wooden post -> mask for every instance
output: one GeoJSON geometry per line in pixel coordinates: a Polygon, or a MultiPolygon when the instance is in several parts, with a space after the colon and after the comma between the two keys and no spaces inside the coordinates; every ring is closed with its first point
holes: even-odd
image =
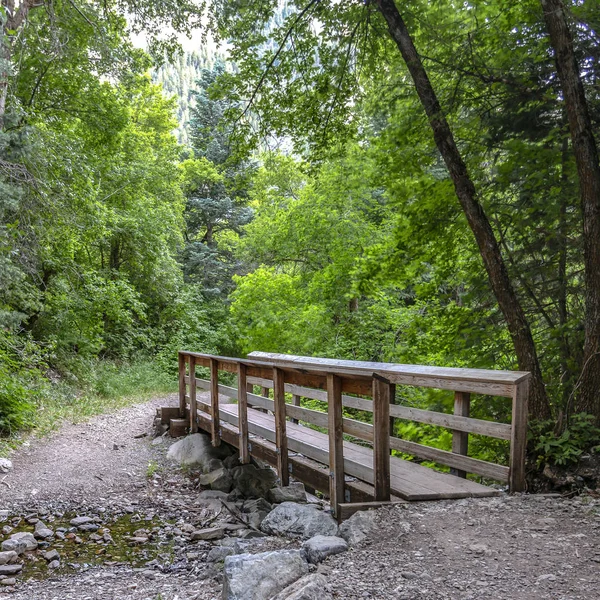
{"type": "Polygon", "coordinates": [[[186,397],[186,385],[185,381],[186,371],[186,359],[185,354],[179,351],[178,358],[178,365],[179,387],[179,418],[185,418],[186,402],[185,395],[186,397]]]}
{"type": "MultiPolygon", "coordinates": [[[[392,383],[390,390],[390,403],[391,405],[395,405],[396,401],[396,385],[392,383]]],[[[395,417],[390,417],[390,435],[394,437],[396,419],[395,417]]]]}
{"type": "MultiPolygon", "coordinates": [[[[300,407],[301,404],[299,395],[293,394],[292,397],[292,403],[295,407],[296,406],[300,407]]],[[[292,418],[291,421],[293,423],[298,424],[298,419],[292,418]]]]}
{"type": "Polygon", "coordinates": [[[527,379],[516,384],[513,395],[512,410],[512,424],[511,437],[509,483],[509,492],[521,492],[526,490],[525,468],[527,433],[528,397],[530,380],[527,379]]]}
{"type": "Polygon", "coordinates": [[[238,409],[239,441],[240,463],[245,464],[249,463],[248,440],[248,426],[247,397],[248,385],[246,379],[246,365],[238,362],[238,409]]]}
{"type": "Polygon", "coordinates": [[[267,387],[261,387],[261,395],[264,397],[269,398],[269,388],[267,387]]]}
{"type": "Polygon", "coordinates": [[[390,430],[389,409],[391,394],[391,384],[383,378],[374,374],[372,383],[373,395],[373,460],[375,501],[390,501],[390,445],[389,440],[390,430]]]}
{"type": "MultiPolygon", "coordinates": [[[[470,416],[470,393],[456,391],[454,397],[454,415],[468,417],[470,416]]],[[[469,436],[468,432],[453,430],[452,445],[452,452],[458,454],[466,456],[468,455],[468,442],[469,436]]],[[[460,469],[451,468],[450,473],[461,478],[467,478],[467,472],[460,469]]]]}
{"type": "Polygon", "coordinates": [[[277,461],[277,469],[281,485],[286,487],[289,483],[288,456],[287,442],[286,421],[285,389],[284,374],[283,370],[273,367],[274,401],[274,416],[276,435],[277,461]]]}
{"type": "Polygon", "coordinates": [[[189,419],[190,417],[189,430],[190,433],[195,433],[198,431],[197,416],[197,392],[195,368],[196,361],[194,356],[189,356],[189,387],[190,409],[189,419]]]}
{"type": "Polygon", "coordinates": [[[212,445],[216,447],[220,445],[221,441],[220,436],[220,424],[219,401],[219,395],[218,388],[219,384],[218,377],[218,363],[217,359],[211,358],[210,363],[211,403],[212,423],[211,422],[212,445]]]}
{"type": "Polygon", "coordinates": [[[339,505],[344,503],[344,489],[345,479],[344,475],[343,442],[343,424],[342,401],[341,379],[337,376],[333,374],[327,374],[328,423],[329,453],[329,466],[330,470],[329,477],[330,499],[333,515],[339,521],[340,514],[339,505]]]}

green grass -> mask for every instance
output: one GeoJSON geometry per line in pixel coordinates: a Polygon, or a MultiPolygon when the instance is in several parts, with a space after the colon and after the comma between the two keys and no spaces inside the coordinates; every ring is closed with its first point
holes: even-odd
{"type": "Polygon", "coordinates": [[[54,383],[48,383],[40,389],[35,398],[35,415],[33,419],[33,427],[27,431],[15,432],[11,435],[0,438],[0,456],[5,456],[33,435],[40,438],[57,429],[65,422],[77,423],[86,420],[95,415],[120,409],[138,402],[147,401],[153,397],[177,391],[176,373],[169,375],[158,370],[151,360],[123,363],[96,360],[77,365],[69,376],[63,377],[54,383]]]}

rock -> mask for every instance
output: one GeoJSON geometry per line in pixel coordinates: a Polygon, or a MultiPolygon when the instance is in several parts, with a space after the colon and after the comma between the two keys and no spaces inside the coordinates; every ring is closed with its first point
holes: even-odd
{"type": "Polygon", "coordinates": [[[3,551],[5,552],[0,552],[0,565],[3,565],[15,562],[18,557],[18,556],[17,552],[13,551],[3,551]]]}
{"type": "Polygon", "coordinates": [[[233,483],[233,479],[229,471],[222,467],[221,468],[206,474],[201,475],[198,482],[200,486],[209,487],[213,490],[219,491],[227,493],[231,490],[233,483]]]}
{"type": "Polygon", "coordinates": [[[338,525],[329,512],[325,512],[314,506],[298,504],[290,502],[284,502],[276,507],[266,516],[261,525],[261,531],[273,535],[285,535],[298,536],[307,539],[317,535],[334,536],[338,534],[338,525]]]}
{"type": "Polygon", "coordinates": [[[304,542],[302,547],[309,563],[316,564],[322,562],[328,556],[344,552],[348,550],[348,545],[346,541],[340,537],[317,535],[304,542]]]}
{"type": "Polygon", "coordinates": [[[11,461],[5,458],[0,458],[0,473],[7,473],[13,469],[13,466],[11,461]]]}
{"type": "Polygon", "coordinates": [[[15,564],[10,564],[0,565],[0,576],[7,576],[14,575],[18,573],[22,570],[23,566],[22,564],[17,563],[15,564]]]}
{"type": "Polygon", "coordinates": [[[209,460],[207,464],[203,467],[203,472],[205,473],[209,473],[216,470],[224,468],[224,464],[222,460],[216,458],[212,458],[214,459],[209,460]]]}
{"type": "Polygon", "coordinates": [[[167,458],[171,460],[190,467],[198,467],[203,469],[214,458],[221,459],[227,457],[231,452],[225,444],[222,444],[218,447],[213,447],[210,438],[203,434],[196,433],[188,436],[171,445],[167,454],[167,458]]]}
{"type": "Polygon", "coordinates": [[[38,543],[32,534],[27,532],[21,532],[10,535],[12,536],[9,539],[2,543],[2,550],[14,550],[20,554],[26,551],[29,551],[37,549],[38,543]],[[15,548],[5,547],[9,542],[17,542],[22,548],[24,545],[24,549],[20,552],[15,548]]]}
{"type": "Polygon", "coordinates": [[[14,578],[8,578],[0,580],[0,585],[7,586],[12,586],[16,585],[16,579],[14,578]]]}
{"type": "Polygon", "coordinates": [[[96,524],[92,523],[85,523],[83,524],[78,526],[78,530],[85,532],[94,532],[98,530],[99,528],[96,524]]]}
{"type": "Polygon", "coordinates": [[[10,525],[6,525],[2,527],[1,533],[4,535],[8,535],[13,531],[13,527],[9,526],[10,525]]]}
{"type": "Polygon", "coordinates": [[[58,569],[60,566],[60,562],[59,560],[55,560],[48,563],[48,568],[51,569],[58,569]]]}
{"type": "Polygon", "coordinates": [[[308,572],[308,566],[299,550],[286,550],[284,551],[274,551],[255,554],[244,554],[225,557],[224,567],[223,600],[268,600],[308,572]]]}
{"type": "Polygon", "coordinates": [[[236,467],[231,471],[233,478],[235,487],[244,498],[256,498],[265,497],[270,489],[273,487],[276,481],[276,475],[271,468],[258,468],[251,464],[247,464],[236,467]]]}
{"type": "Polygon", "coordinates": [[[38,539],[44,539],[52,537],[55,533],[50,529],[39,519],[35,525],[34,532],[34,537],[38,539]]]}
{"type": "Polygon", "coordinates": [[[326,590],[327,580],[322,574],[315,573],[303,577],[294,583],[287,587],[281,592],[275,596],[272,600],[332,600],[332,595],[326,590]]]}
{"type": "Polygon", "coordinates": [[[263,498],[258,498],[260,499],[249,500],[244,503],[242,509],[243,513],[246,513],[244,517],[248,525],[255,528],[259,528],[267,514],[272,510],[272,506],[263,498]]]}
{"type": "Polygon", "coordinates": [[[306,503],[307,501],[304,485],[300,482],[296,482],[284,487],[275,487],[269,490],[267,497],[269,501],[273,503],[294,502],[306,503]]]}
{"type": "Polygon", "coordinates": [[[232,469],[240,465],[239,459],[240,459],[239,453],[237,450],[236,452],[230,456],[224,459],[223,462],[224,466],[229,469],[232,469]]]}
{"type": "Polygon", "coordinates": [[[351,547],[365,540],[370,532],[376,528],[376,523],[375,519],[376,515],[375,511],[358,511],[340,525],[340,536],[346,540],[351,547]]]}
{"type": "Polygon", "coordinates": [[[233,544],[220,544],[215,546],[210,550],[206,559],[207,562],[215,562],[224,561],[226,557],[232,555],[239,554],[242,549],[241,545],[236,539],[233,544]]]}
{"type": "Polygon", "coordinates": [[[45,560],[49,562],[60,559],[60,555],[56,549],[53,549],[43,554],[45,560]]]}
{"type": "Polygon", "coordinates": [[[480,543],[476,544],[474,544],[469,546],[469,550],[474,553],[476,554],[483,555],[489,555],[492,553],[491,552],[487,545],[480,543]]]}
{"type": "Polygon", "coordinates": [[[24,540],[14,539],[10,538],[10,539],[3,541],[0,547],[3,552],[14,552],[18,555],[23,554],[27,549],[27,544],[24,540]]]}
{"type": "Polygon", "coordinates": [[[75,527],[78,527],[85,524],[91,523],[95,520],[93,518],[84,516],[80,516],[75,518],[70,521],[70,524],[75,527]]]}
{"type": "Polygon", "coordinates": [[[214,528],[207,528],[199,530],[194,531],[191,535],[191,540],[214,540],[219,539],[224,537],[226,533],[226,527],[216,527],[214,528]]]}

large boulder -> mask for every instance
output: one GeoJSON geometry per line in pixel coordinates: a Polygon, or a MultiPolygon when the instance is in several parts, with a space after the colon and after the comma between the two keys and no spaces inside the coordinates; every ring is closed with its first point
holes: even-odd
{"type": "Polygon", "coordinates": [[[197,433],[188,436],[181,440],[172,444],[167,453],[167,458],[186,466],[203,469],[207,467],[213,459],[222,459],[228,456],[232,452],[225,444],[218,447],[213,447],[209,436],[197,433]]]}
{"type": "Polygon", "coordinates": [[[271,535],[285,535],[308,539],[317,535],[334,536],[338,534],[338,525],[329,512],[324,511],[312,505],[297,504],[290,502],[284,502],[273,509],[261,523],[261,531],[271,535]]]}
{"type": "Polygon", "coordinates": [[[296,482],[284,487],[275,487],[269,490],[267,499],[272,503],[295,502],[306,503],[307,501],[304,485],[300,482],[296,482]]]}
{"type": "Polygon", "coordinates": [[[304,542],[302,547],[309,563],[316,564],[320,563],[328,556],[344,552],[348,550],[348,543],[343,539],[336,536],[329,536],[317,535],[304,542]]]}
{"type": "Polygon", "coordinates": [[[8,539],[2,542],[0,550],[9,552],[13,551],[20,555],[27,551],[35,550],[37,548],[38,544],[32,533],[24,532],[14,534],[8,539]]]}
{"type": "Polygon", "coordinates": [[[314,573],[303,577],[284,589],[271,600],[332,600],[332,595],[326,590],[327,580],[323,575],[314,573]]]}
{"type": "Polygon", "coordinates": [[[233,468],[231,472],[234,480],[234,486],[243,497],[248,498],[256,498],[265,497],[270,489],[275,485],[276,479],[276,475],[271,468],[258,468],[251,464],[246,464],[233,468]]]}
{"type": "Polygon", "coordinates": [[[257,554],[244,554],[225,557],[224,569],[223,600],[269,600],[292,583],[308,573],[308,565],[300,550],[269,551],[257,554]]]}

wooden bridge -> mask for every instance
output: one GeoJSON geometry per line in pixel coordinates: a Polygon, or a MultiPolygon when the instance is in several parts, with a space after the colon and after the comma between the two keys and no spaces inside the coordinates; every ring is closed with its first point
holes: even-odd
{"type": "Polygon", "coordinates": [[[200,429],[209,433],[215,446],[224,441],[239,448],[241,463],[248,463],[250,455],[276,466],[281,485],[288,485],[290,475],[312,488],[329,494],[333,513],[339,520],[362,508],[388,502],[493,496],[498,491],[465,478],[468,472],[507,484],[510,491],[523,491],[525,486],[525,461],[529,373],[487,370],[447,368],[327,359],[254,352],[245,359],[232,358],[182,351],[179,355],[179,408],[163,410],[163,418],[171,419],[172,427],[194,432],[200,429]],[[452,453],[390,436],[394,417],[452,429],[452,453]],[[454,414],[428,411],[395,404],[395,384],[454,391],[454,414]],[[512,398],[512,423],[508,425],[469,417],[471,393],[512,398]],[[469,432],[510,441],[509,467],[467,456],[469,432]],[[451,473],[443,473],[390,454],[393,450],[450,467],[451,473]],[[327,402],[327,413],[299,406],[301,397],[327,402]],[[237,374],[237,388],[219,384],[219,371],[237,374]],[[372,423],[344,416],[344,408],[355,416],[372,412],[372,423]],[[210,369],[210,381],[196,377],[197,366],[210,369]],[[198,398],[197,389],[210,391],[210,403],[198,398]],[[260,388],[261,394],[255,394],[255,385],[260,388]],[[304,424],[317,426],[317,430],[304,424]]]}

